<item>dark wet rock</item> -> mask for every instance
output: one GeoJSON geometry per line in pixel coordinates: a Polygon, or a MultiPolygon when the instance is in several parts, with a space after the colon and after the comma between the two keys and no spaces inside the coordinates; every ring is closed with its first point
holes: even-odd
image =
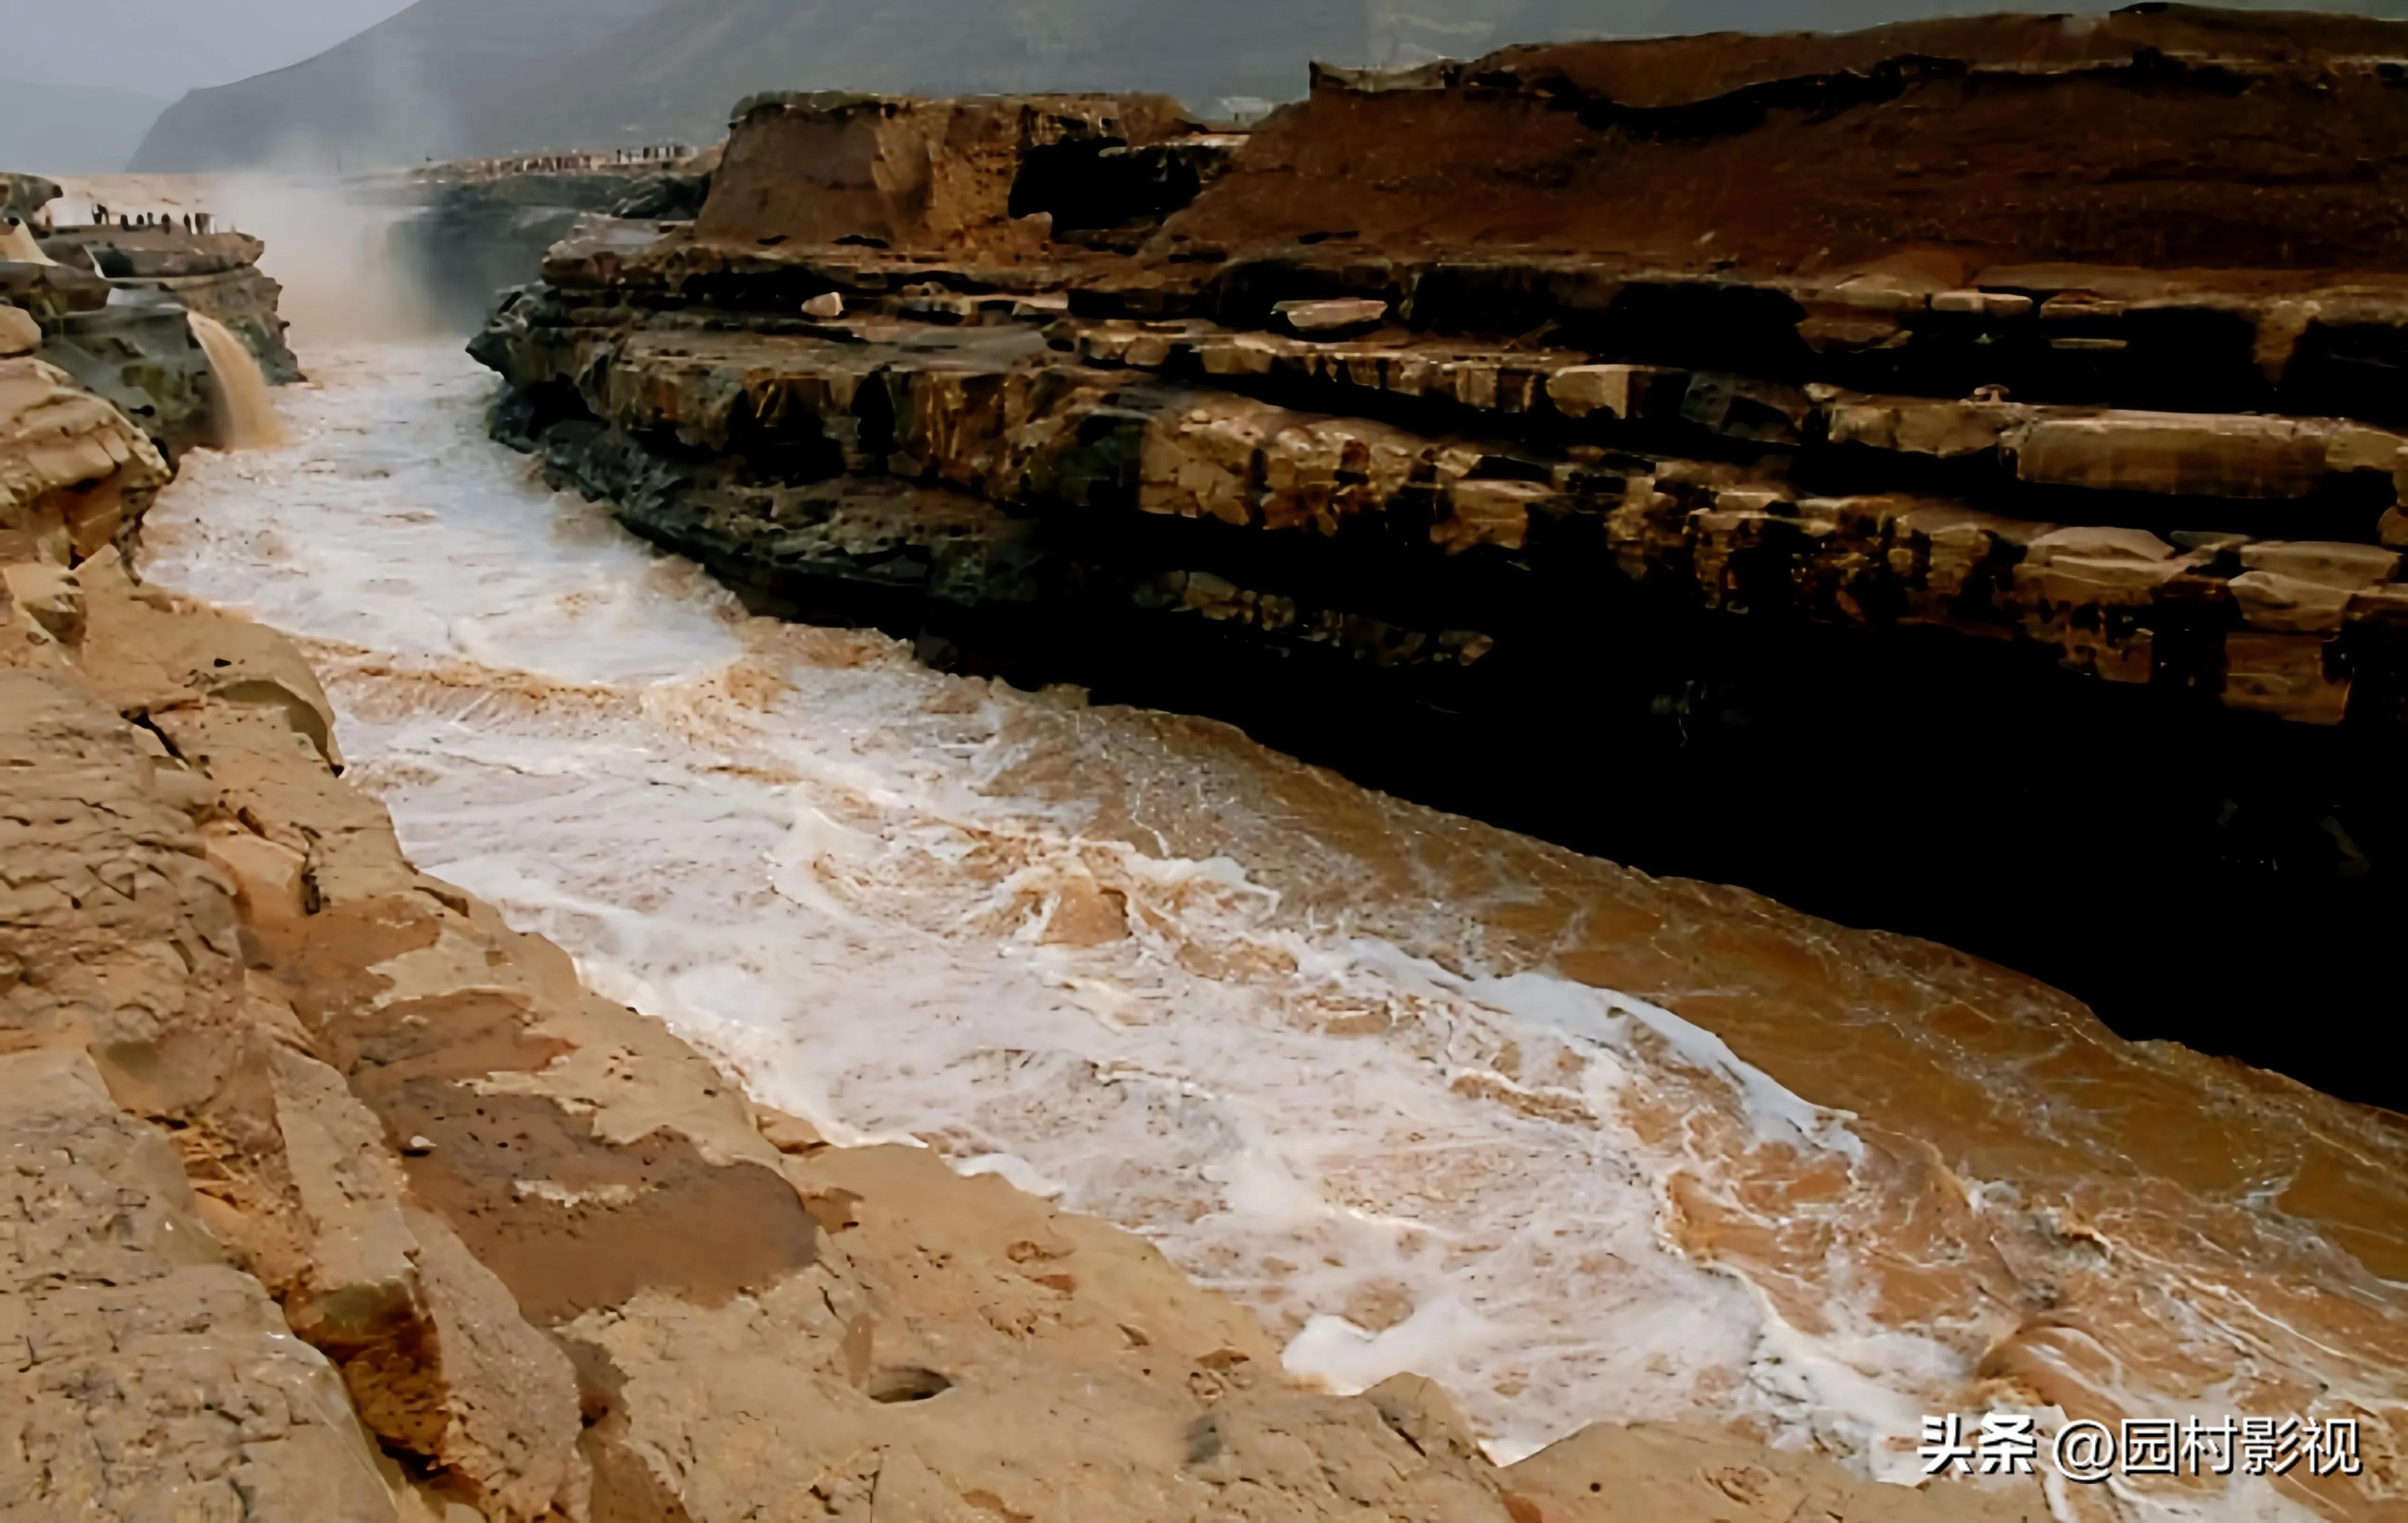
{"type": "Polygon", "coordinates": [[[206,355],[193,337],[185,307],[165,294],[126,291],[99,307],[64,312],[46,323],[42,356],[116,406],[156,443],[171,462],[188,449],[215,443],[217,435],[215,381],[206,355]]]}
{"type": "Polygon", "coordinates": [[[690,222],[698,214],[710,188],[710,176],[707,173],[688,174],[663,174],[642,180],[609,208],[611,215],[620,219],[690,222]]]}

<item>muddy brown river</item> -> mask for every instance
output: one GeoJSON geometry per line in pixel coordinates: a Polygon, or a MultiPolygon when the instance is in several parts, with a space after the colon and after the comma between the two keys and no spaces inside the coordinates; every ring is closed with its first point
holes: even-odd
{"type": "Polygon", "coordinates": [[[2103,1418],[2273,1412],[2362,1421],[2367,1475],[2049,1487],[2060,1518],[2394,1516],[2408,1412],[2408,1128],[2237,1065],[2115,1038],[2067,997],[1942,948],[1813,922],[1742,891],[1660,881],[1361,789],[1208,723],[930,672],[885,637],[758,621],[693,568],[652,553],[481,436],[487,377],[445,346],[382,345],[305,355],[319,381],[280,395],[289,442],[269,452],[195,456],[150,520],[147,575],[298,636],[342,709],[351,773],[386,801],[414,858],[570,950],[595,987],[660,1018],[744,1075],[756,1096],[848,1140],[910,1141],[1145,1235],[1183,1269],[1260,1311],[1297,1372],[1351,1390],[1408,1369],[1440,1379],[1506,1460],[1602,1418],[1704,1418],[1911,1480],[1923,1414],[1992,1409],[2103,1418]]]}

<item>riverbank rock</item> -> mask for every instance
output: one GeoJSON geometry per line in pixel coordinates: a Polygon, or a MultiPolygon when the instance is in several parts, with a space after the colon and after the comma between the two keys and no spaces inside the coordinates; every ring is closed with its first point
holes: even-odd
{"type": "MultiPolygon", "coordinates": [[[[0,1313],[20,1348],[0,1380],[10,1442],[0,1449],[0,1515],[14,1518],[186,1516],[239,1516],[280,1523],[398,1523],[402,1517],[382,1460],[352,1416],[337,1377],[322,1356],[291,1337],[275,1304],[210,1236],[167,1136],[118,1106],[88,1056],[56,1049],[7,1052],[0,1068],[0,1313]]],[[[28,697],[13,674],[0,673],[12,702],[28,697]]]]}
{"type": "Polygon", "coordinates": [[[704,238],[765,246],[853,242],[871,247],[932,248],[1029,239],[1011,221],[1049,209],[1013,193],[1052,156],[1079,153],[1082,146],[1149,147],[1200,130],[1168,97],[1089,95],[1010,96],[943,101],[823,93],[757,96],[737,108],[729,141],[695,224],[704,238]]]}
{"type": "MultiPolygon", "coordinates": [[[[129,549],[142,512],[169,477],[166,464],[146,436],[108,403],[79,386],[65,373],[37,358],[0,358],[0,560],[46,562],[66,568],[111,545],[129,549]]],[[[16,308],[0,307],[0,324],[22,315],[16,308]]]]}
{"type": "Polygon", "coordinates": [[[40,345],[41,336],[38,324],[27,311],[13,306],[0,307],[0,359],[15,358],[34,352],[40,345]]]}
{"type": "Polygon", "coordinates": [[[1386,75],[1322,69],[1310,100],[1217,145],[1218,165],[1168,203],[1117,202],[1106,102],[1002,122],[980,104],[783,96],[748,105],[693,225],[596,224],[552,250],[539,282],[506,295],[471,351],[504,378],[494,431],[655,541],[702,561],[766,613],[882,627],[953,668],[1210,714],[1365,783],[1661,873],[1756,882],[1836,921],[1897,926],[2069,985],[2114,1020],[2349,1087],[2364,1070],[2275,1039],[2258,1013],[2289,988],[2282,936],[2224,948],[2215,964],[2142,971],[2128,947],[2174,944],[2199,923],[2334,927],[2336,977],[2375,984],[2408,804],[2386,783],[2408,749],[2408,621],[2390,552],[2408,545],[2408,274],[2357,152],[2315,125],[2408,50],[2401,22],[2177,8],[2088,18],[1938,19],[1845,36],[1555,44],[1386,75]],[[1837,865],[1807,797],[1851,797],[1912,756],[1942,757],[1963,797],[2013,820],[2085,818],[2100,777],[2147,778],[2116,841],[2081,834],[2059,855],[1981,848],[1984,866],[1928,893],[1930,843],[1885,812],[1837,865]],[[2366,553],[2373,580],[2348,588],[2278,581],[2253,560],[2366,553]],[[2231,143],[2196,130],[2230,87],[2273,136],[2231,143]],[[977,129],[943,187],[910,167],[954,123],[977,129]],[[2300,240],[2233,228],[2261,202],[2297,212],[2300,240]],[[2034,216],[2001,219],[1997,174],[2028,187],[2034,216]],[[1997,134],[2056,146],[1991,163],[1997,134]],[[2093,187],[2113,180],[2113,215],[2083,223],[2093,187]],[[1883,148],[1910,118],[1928,153],[1883,148]],[[2317,884],[2313,913],[2273,882],[2317,884]],[[2093,116],[2131,131],[2067,137],[2093,116]]]}

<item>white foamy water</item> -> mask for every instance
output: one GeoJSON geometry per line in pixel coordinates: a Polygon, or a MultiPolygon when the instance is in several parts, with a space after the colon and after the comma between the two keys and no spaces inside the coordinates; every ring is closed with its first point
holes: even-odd
{"type": "Polygon", "coordinates": [[[1713,1172],[1737,1143],[1848,1177],[1861,1152],[1849,1119],[1805,1103],[1676,1015],[1540,972],[1496,976],[1478,966],[1469,908],[1437,900],[1298,904],[1266,884],[1312,873],[1312,841],[1247,817],[1242,743],[1188,756],[1143,716],[924,670],[887,639],[752,621],[697,570],[643,548],[592,507],[541,489],[525,461],[481,438],[486,377],[443,350],[393,348],[312,356],[321,385],[282,396],[292,444],[264,454],[197,455],[150,519],[149,576],[303,636],[341,707],[352,775],[384,797],[414,858],[570,950],[595,986],[660,1018],[741,1072],[756,1096],[849,1141],[913,1141],[1150,1237],[1182,1268],[1254,1305],[1289,1343],[1290,1365],[1350,1390],[1408,1368],[1440,1379],[1507,1459],[1605,1417],[1729,1419],[1894,1473],[1932,1393],[1958,1387],[1971,1359],[1939,1329],[1881,1328],[1839,1300],[1813,1330],[1785,1325],[1758,1288],[1681,1252],[1670,1225],[1675,1176],[1713,1172]],[[1103,823],[1222,815],[1234,855],[1197,860],[1164,851],[1166,833],[1103,823]]]}

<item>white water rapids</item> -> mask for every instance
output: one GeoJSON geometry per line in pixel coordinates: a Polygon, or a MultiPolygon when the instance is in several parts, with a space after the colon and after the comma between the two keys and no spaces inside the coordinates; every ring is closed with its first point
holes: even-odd
{"type": "MultiPolygon", "coordinates": [[[[1847,1119],[1803,1103],[1677,1016],[1538,971],[1491,977],[1480,960],[1482,903],[1379,879],[1279,800],[1347,789],[1214,727],[930,672],[885,638],[754,621],[698,570],[644,548],[592,506],[544,491],[526,462],[481,437],[489,378],[447,350],[390,346],[311,355],[320,383],[281,396],[291,443],[268,453],[196,455],[150,520],[148,577],[272,623],[306,641],[340,709],[352,777],[384,798],[414,859],[569,949],[594,986],[658,1017],[741,1073],[758,1099],[810,1118],[839,1140],[912,1140],[1151,1238],[1182,1269],[1255,1306],[1288,1343],[1290,1365],[1349,1390],[1410,1369],[1447,1385],[1504,1459],[1607,1417],[1730,1420],[1895,1474],[1928,1396],[1965,1378],[1964,1359],[1939,1341],[1834,1307],[1813,1333],[1785,1325],[1755,1286],[1684,1255],[1668,1230],[1671,1175],[1713,1163],[1619,1120],[1624,1095],[1671,1094],[1844,1172],[1859,1145],[1847,1119]]],[[[1450,842],[1412,829],[1377,848],[1386,861],[1432,861],[1450,842]]]]}

